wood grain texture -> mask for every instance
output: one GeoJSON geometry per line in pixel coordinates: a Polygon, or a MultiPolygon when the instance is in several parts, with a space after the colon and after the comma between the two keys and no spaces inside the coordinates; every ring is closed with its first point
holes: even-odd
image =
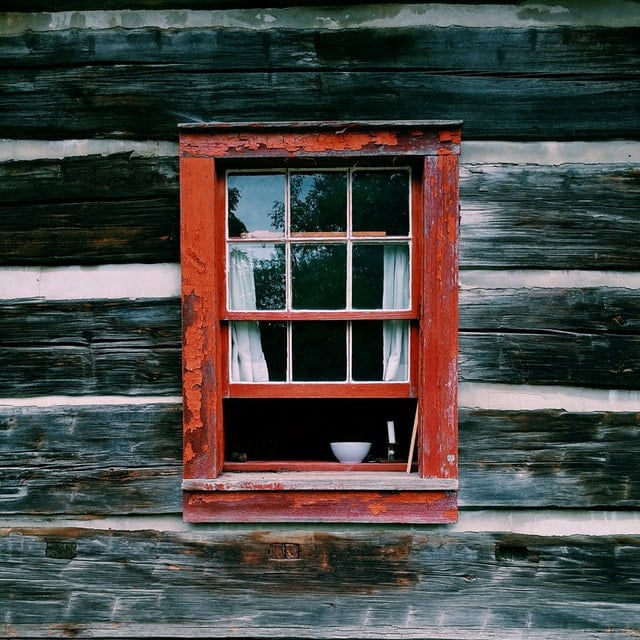
{"type": "Polygon", "coordinates": [[[2,635],[13,636],[46,631],[47,637],[153,636],[229,637],[241,630],[243,637],[341,637],[346,628],[358,637],[467,638],[522,638],[522,628],[533,638],[622,636],[640,624],[639,589],[636,578],[640,552],[639,537],[605,536],[542,537],[499,533],[457,533],[396,527],[391,530],[377,529],[375,539],[367,532],[341,532],[330,529],[302,532],[284,528],[173,532],[128,531],[57,528],[2,529],[0,551],[7,560],[0,569],[5,592],[12,604],[11,623],[3,622],[2,635]],[[271,550],[284,544],[297,547],[298,560],[280,560],[271,550]]]}
{"type": "Polygon", "coordinates": [[[19,203],[24,206],[29,203],[94,201],[131,200],[138,198],[162,198],[173,199],[177,205],[178,187],[178,157],[161,155],[140,156],[131,150],[101,155],[68,156],[63,158],[46,158],[30,160],[11,160],[0,163],[0,197],[4,205],[19,203]]]}
{"type": "MultiPolygon", "coordinates": [[[[0,492],[4,514],[61,514],[84,516],[179,513],[181,509],[181,428],[182,408],[180,404],[126,405],[106,406],[0,407],[0,450],[2,485],[0,492]]],[[[460,485],[459,502],[464,508],[640,508],[640,469],[636,462],[640,454],[640,418],[637,413],[574,413],[558,410],[514,411],[460,409],[460,485]]]]}
{"type": "Polygon", "coordinates": [[[61,514],[99,517],[109,514],[147,514],[178,513],[181,507],[181,493],[180,489],[182,441],[181,432],[182,406],[178,404],[143,405],[126,405],[27,407],[0,407],[0,456],[2,460],[0,497],[4,514],[61,514]]]}
{"type": "Polygon", "coordinates": [[[0,264],[45,265],[176,261],[178,256],[179,212],[177,185],[177,157],[141,157],[126,153],[28,161],[8,161],[0,164],[0,264]]]}
{"type": "Polygon", "coordinates": [[[472,268],[540,268],[637,270],[640,260],[639,244],[633,240],[640,230],[637,209],[640,193],[640,172],[637,165],[583,165],[572,164],[557,166],[510,166],[490,165],[464,167],[461,179],[462,218],[461,223],[461,265],[472,268]]]}
{"type": "Polygon", "coordinates": [[[570,505],[600,507],[608,505],[631,506],[640,503],[640,471],[635,463],[640,441],[640,415],[636,413],[573,413],[560,410],[510,411],[462,409],[460,419],[461,503],[467,506],[547,506],[566,507],[570,505]]]}
{"type": "MultiPolygon", "coordinates": [[[[62,0],[56,4],[56,11],[152,9],[206,9],[272,8],[277,7],[302,6],[312,6],[317,4],[317,0],[261,0],[97,0],[62,0]]],[[[50,11],[51,7],[48,0],[6,0],[5,11],[50,11]]],[[[514,4],[517,0],[505,0],[498,3],[494,0],[490,0],[487,4],[514,4]]],[[[370,0],[350,0],[349,5],[367,4],[370,0]]],[[[386,0],[390,4],[395,4],[403,2],[403,0],[386,0]]],[[[334,0],[336,5],[345,4],[343,0],[334,0]]],[[[419,3],[429,4],[429,0],[418,0],[419,3]]],[[[457,4],[463,0],[451,0],[451,4],[457,4]]]]}
{"type": "Polygon", "coordinates": [[[578,334],[605,334],[640,335],[640,291],[635,289],[604,287],[546,288],[523,288],[463,288],[460,292],[460,329],[464,332],[472,331],[539,332],[578,334]]]}
{"type": "Polygon", "coordinates": [[[179,250],[178,207],[175,199],[146,198],[137,200],[50,203],[0,206],[0,265],[45,266],[109,264],[175,262],[179,250]]]}
{"type": "Polygon", "coordinates": [[[173,29],[155,27],[55,30],[0,36],[0,66],[36,69],[105,64],[174,64],[185,70],[205,70],[223,72],[234,70],[265,71],[325,69],[330,70],[428,70],[446,73],[468,73],[500,76],[504,74],[574,76],[590,77],[607,74],[617,77],[637,75],[640,52],[637,45],[640,28],[631,26],[626,28],[562,26],[515,28],[486,28],[415,26],[370,28],[353,24],[342,29],[272,27],[268,30],[224,27],[173,29]]]}
{"type": "Polygon", "coordinates": [[[638,389],[640,385],[640,336],[551,334],[545,333],[520,334],[506,333],[461,333],[460,338],[460,380],[467,382],[490,382],[510,384],[553,384],[615,389],[638,389]]]}
{"type": "MultiPolygon", "coordinates": [[[[634,289],[578,289],[463,290],[461,298],[460,377],[464,381],[571,385],[619,389],[637,389],[640,385],[639,340],[640,294],[634,289]]],[[[53,393],[88,394],[175,394],[180,392],[181,327],[178,300],[139,301],[35,302],[4,302],[0,316],[0,395],[5,397],[34,396],[53,393]]]]}
{"type": "MultiPolygon", "coordinates": [[[[177,157],[162,156],[141,158],[127,152],[102,156],[71,157],[59,160],[16,161],[0,163],[0,265],[48,265],[178,261],[179,213],[177,171],[177,157]]],[[[462,211],[460,245],[461,268],[637,269],[640,262],[638,203],[640,196],[640,173],[635,165],[602,164],[598,165],[567,164],[551,166],[521,165],[462,165],[460,185],[462,211]]]]}
{"type": "Polygon", "coordinates": [[[0,84],[4,90],[0,126],[5,137],[54,139],[80,137],[114,137],[175,140],[179,122],[234,121],[255,120],[256,103],[260,105],[260,120],[442,119],[464,120],[464,139],[567,140],[637,138],[637,109],[640,82],[634,79],[600,78],[588,81],[553,77],[486,77],[474,75],[444,75],[421,71],[293,72],[182,72],[169,65],[118,65],[38,70],[0,69],[0,84]]]}

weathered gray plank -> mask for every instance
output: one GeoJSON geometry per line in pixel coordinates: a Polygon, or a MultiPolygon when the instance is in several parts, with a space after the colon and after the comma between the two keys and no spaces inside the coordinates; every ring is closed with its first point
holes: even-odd
{"type": "MultiPolygon", "coordinates": [[[[178,260],[178,197],[177,158],[164,156],[140,158],[127,152],[100,156],[0,163],[0,195],[5,204],[0,207],[0,263],[46,265],[178,260]]],[[[463,268],[566,268],[635,270],[640,262],[640,220],[636,213],[640,194],[640,174],[635,165],[584,165],[570,164],[551,167],[528,165],[464,165],[461,174],[462,227],[461,232],[461,264],[463,268]]]]}
{"type": "Polygon", "coordinates": [[[132,151],[101,155],[69,156],[62,158],[54,158],[0,162],[0,200],[4,205],[17,204],[24,206],[30,203],[71,203],[81,201],[99,202],[105,200],[131,200],[135,198],[165,198],[177,201],[178,189],[178,157],[161,155],[145,156],[138,155],[132,151]]]}
{"type": "Polygon", "coordinates": [[[510,384],[555,384],[616,389],[640,389],[640,336],[600,335],[581,335],[562,333],[515,334],[511,333],[460,333],[460,381],[473,382],[490,382],[510,384]]]}
{"type": "Polygon", "coordinates": [[[405,27],[329,29],[284,29],[276,25],[267,30],[224,28],[163,29],[156,27],[128,29],[77,29],[22,33],[0,37],[0,67],[41,68],[104,64],[174,64],[185,70],[300,70],[417,69],[455,73],[572,75],[577,76],[637,74],[640,52],[637,44],[640,34],[639,27],[618,28],[582,27],[483,28],[419,26],[405,27]]]}
{"type": "Polygon", "coordinates": [[[463,167],[460,186],[462,209],[460,249],[462,267],[474,268],[637,269],[640,262],[640,250],[635,239],[640,232],[637,208],[640,197],[640,173],[637,166],[567,165],[558,167],[538,166],[515,166],[511,167],[486,165],[463,167]]]}
{"type": "Polygon", "coordinates": [[[52,394],[104,394],[161,395],[178,393],[180,389],[181,361],[181,349],[179,344],[168,346],[155,346],[143,341],[139,344],[116,342],[107,344],[96,342],[86,346],[50,345],[32,345],[4,347],[0,360],[7,373],[0,374],[0,396],[32,396],[52,394]]]}
{"type": "MultiPolygon", "coordinates": [[[[56,0],[56,11],[70,11],[75,10],[82,11],[102,9],[106,10],[151,9],[224,9],[265,8],[316,5],[318,0],[252,0],[89,0],[56,0]]],[[[6,11],[23,12],[27,11],[48,12],[52,10],[50,0],[7,0],[2,9],[6,11]]],[[[366,4],[370,0],[351,0],[347,3],[343,0],[334,0],[334,5],[347,4],[351,5],[366,4]]],[[[495,0],[489,0],[486,4],[514,4],[517,0],[506,0],[499,2],[495,0]]],[[[391,5],[405,0],[386,0],[391,5]]],[[[422,3],[429,4],[431,0],[418,0],[418,4],[422,3]]],[[[461,0],[452,0],[453,5],[461,0]]]]}
{"type": "Polygon", "coordinates": [[[459,296],[460,327],[462,331],[515,331],[525,333],[529,331],[541,331],[592,334],[610,333],[619,334],[640,334],[640,290],[602,287],[550,288],[513,288],[495,289],[462,287],[459,296]]]}
{"type": "Polygon", "coordinates": [[[6,137],[62,138],[108,136],[112,137],[176,139],[177,123],[217,120],[256,120],[256,104],[262,120],[355,119],[409,119],[432,118],[465,120],[464,138],[546,140],[637,138],[637,118],[640,81],[610,78],[587,81],[570,78],[534,77],[484,77],[473,75],[443,75],[420,71],[392,72],[261,72],[249,73],[181,72],[168,65],[109,66],[96,66],[38,71],[17,69],[0,71],[4,107],[0,114],[0,125],[6,137]]]}
{"type": "Polygon", "coordinates": [[[182,409],[180,404],[169,403],[127,405],[65,405],[20,407],[0,406],[0,456],[3,468],[88,472],[117,467],[124,469],[162,468],[179,465],[182,453],[181,427],[182,421],[182,409]]]}
{"type": "Polygon", "coordinates": [[[46,407],[0,407],[0,500],[4,514],[73,514],[99,517],[108,514],[155,514],[180,512],[181,506],[182,408],[180,404],[60,406],[46,407]]]}
{"type": "Polygon", "coordinates": [[[55,159],[0,163],[0,253],[0,264],[40,265],[175,261],[178,257],[179,222],[177,157],[142,157],[127,152],[100,156],[96,155],[55,159]]]}
{"type": "Polygon", "coordinates": [[[281,637],[344,637],[344,628],[354,632],[349,637],[401,637],[441,638],[445,637],[522,638],[521,629],[553,634],[621,633],[640,625],[640,593],[636,578],[640,552],[640,539],[631,536],[557,537],[404,529],[346,532],[326,529],[304,532],[275,528],[258,532],[244,529],[173,532],[46,528],[4,529],[0,536],[0,550],[7,561],[0,565],[0,573],[9,608],[3,630],[6,635],[20,635],[21,630],[49,628],[49,637],[126,636],[134,624],[135,635],[257,636],[275,627],[281,637]],[[298,544],[300,560],[282,562],[270,558],[271,544],[298,544]]]}
{"type": "MultiPolygon", "coordinates": [[[[555,384],[616,389],[637,389],[640,385],[640,337],[615,335],[576,335],[540,333],[533,334],[493,333],[462,333],[460,337],[460,380],[470,382],[491,382],[511,384],[555,384]]],[[[59,344],[54,341],[45,345],[4,345],[0,354],[0,396],[9,397],[54,394],[174,394],[180,392],[180,344],[157,346],[144,341],[139,344],[124,342],[101,343],[96,339],[90,345],[82,346],[59,344]]]]}
{"type": "Polygon", "coordinates": [[[139,346],[144,344],[173,348],[181,343],[180,302],[178,298],[166,299],[71,301],[6,301],[1,305],[0,324],[0,342],[6,345],[36,345],[58,344],[65,346],[89,347],[96,342],[105,345],[118,342],[139,346]]]}
{"type": "MultiPolygon", "coordinates": [[[[178,513],[181,509],[181,406],[177,404],[144,405],[61,406],[47,407],[0,407],[0,451],[2,484],[0,491],[3,514],[120,515],[130,513],[147,514],[178,513]]],[[[635,463],[640,455],[640,416],[636,413],[571,413],[558,410],[514,411],[460,409],[460,505],[477,508],[539,508],[551,506],[565,508],[631,508],[640,506],[640,467],[635,463]]]]}
{"type": "MultiPolygon", "coordinates": [[[[20,265],[55,266],[73,264],[105,264],[151,262],[174,262],[179,256],[179,234],[178,205],[175,198],[144,198],[135,200],[93,201],[33,204],[33,203],[0,206],[0,265],[20,265]]],[[[35,181],[31,188],[40,188],[35,181]]]]}
{"type": "Polygon", "coordinates": [[[83,394],[144,394],[159,395],[179,393],[181,369],[181,338],[179,304],[177,300],[146,301],[141,306],[132,301],[52,303],[40,307],[39,303],[13,306],[15,313],[8,312],[2,320],[0,358],[6,373],[0,373],[0,395],[83,394]],[[39,308],[43,314],[31,313],[39,308]]]}
{"type": "MultiPolygon", "coordinates": [[[[638,334],[639,296],[638,291],[622,289],[584,289],[562,290],[549,289],[488,291],[472,289],[463,292],[461,299],[460,374],[461,380],[508,383],[559,384],[620,389],[640,388],[640,338],[638,334]]],[[[60,393],[83,394],[99,393],[152,394],[179,393],[181,336],[179,302],[171,300],[79,302],[4,302],[0,321],[0,395],[12,397],[60,393]]]]}
{"type": "Polygon", "coordinates": [[[640,502],[640,470],[635,461],[640,453],[640,413],[575,413],[559,410],[509,411],[465,409],[460,411],[460,496],[462,504],[475,507],[546,506],[566,507],[637,506],[640,502]]]}

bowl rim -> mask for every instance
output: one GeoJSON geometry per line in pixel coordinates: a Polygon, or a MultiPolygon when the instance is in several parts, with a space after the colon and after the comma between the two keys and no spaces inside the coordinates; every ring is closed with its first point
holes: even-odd
{"type": "Polygon", "coordinates": [[[331,446],[338,445],[367,445],[371,446],[372,442],[362,441],[336,441],[330,443],[331,446]]]}

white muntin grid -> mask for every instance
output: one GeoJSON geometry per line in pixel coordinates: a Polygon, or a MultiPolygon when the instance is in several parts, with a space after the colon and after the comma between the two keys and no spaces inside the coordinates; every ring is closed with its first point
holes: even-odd
{"type": "MultiPolygon", "coordinates": [[[[229,193],[225,187],[225,235],[227,244],[226,265],[227,272],[226,285],[226,306],[229,311],[239,311],[232,308],[228,283],[228,268],[230,251],[243,245],[252,248],[254,255],[264,250],[265,256],[279,246],[284,246],[285,282],[285,303],[283,309],[271,310],[260,310],[261,314],[273,311],[275,315],[280,312],[340,313],[354,311],[374,314],[384,309],[353,309],[353,246],[392,245],[402,245],[407,247],[409,264],[409,283],[413,274],[413,237],[411,185],[411,166],[372,166],[345,166],[263,169],[229,169],[225,177],[243,175],[266,176],[283,176],[282,202],[284,206],[284,227],[282,231],[253,231],[238,237],[231,237],[229,231],[229,193]],[[381,236],[375,233],[368,235],[353,230],[353,175],[360,171],[365,172],[406,171],[409,230],[406,236],[381,236]],[[346,254],[345,285],[345,307],[341,309],[293,309],[293,247],[303,245],[344,245],[346,254]],[[331,173],[329,172],[346,174],[346,231],[340,234],[320,233],[307,237],[292,232],[292,210],[290,182],[292,174],[331,173]]],[[[346,376],[344,380],[319,381],[294,381],[303,384],[362,382],[353,378],[353,321],[346,320],[345,340],[346,376]]],[[[293,320],[282,320],[286,333],[286,366],[285,383],[293,382],[293,320]]],[[[406,308],[394,309],[402,311],[412,309],[411,291],[413,287],[409,284],[406,308]]],[[[230,342],[229,347],[229,358],[232,351],[230,342]]],[[[381,380],[368,382],[385,382],[381,380]]],[[[228,339],[231,343],[231,332],[228,339]]]]}

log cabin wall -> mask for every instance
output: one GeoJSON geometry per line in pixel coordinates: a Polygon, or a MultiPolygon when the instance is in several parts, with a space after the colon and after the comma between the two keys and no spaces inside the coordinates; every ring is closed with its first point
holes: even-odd
{"type": "Polygon", "coordinates": [[[630,1],[479,4],[270,3],[185,0],[4,0],[0,23],[0,611],[0,634],[5,637],[234,637],[532,639],[636,637],[640,631],[640,316],[639,115],[640,3],[630,1]],[[194,120],[357,119],[464,119],[461,182],[460,416],[461,516],[452,526],[242,525],[193,526],[181,522],[181,438],[177,124],[194,120]],[[282,560],[286,544],[295,545],[297,560],[282,560]]]}

